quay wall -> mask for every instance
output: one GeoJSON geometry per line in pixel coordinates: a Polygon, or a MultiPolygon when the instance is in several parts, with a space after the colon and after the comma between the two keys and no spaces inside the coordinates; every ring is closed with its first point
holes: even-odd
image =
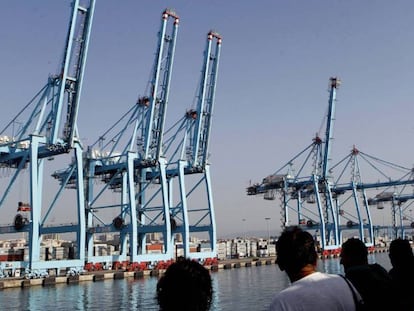
{"type": "MultiPolygon", "coordinates": [[[[0,279],[0,290],[11,288],[23,288],[33,286],[52,286],[56,284],[76,284],[80,282],[91,281],[95,282],[107,280],[130,278],[158,277],[164,273],[166,269],[154,270],[133,271],[117,270],[105,270],[90,272],[84,274],[72,276],[51,276],[44,278],[33,279],[15,278],[8,278],[0,279]]],[[[257,258],[229,259],[220,261],[216,264],[204,267],[212,272],[220,270],[245,268],[276,264],[276,256],[271,257],[257,258]]],[[[388,248],[376,248],[369,252],[373,253],[387,252],[388,248]]],[[[322,255],[321,253],[320,258],[325,259],[335,258],[339,256],[338,254],[322,255]]]]}
{"type": "MultiPolygon", "coordinates": [[[[44,278],[29,279],[19,278],[5,278],[0,280],[0,290],[11,288],[24,288],[32,286],[52,286],[56,284],[66,284],[70,285],[88,281],[96,282],[108,280],[130,278],[159,277],[165,272],[165,269],[155,270],[134,271],[114,270],[105,270],[90,272],[84,274],[72,276],[51,276],[44,278]]],[[[268,257],[255,260],[250,258],[248,259],[237,259],[220,261],[217,265],[205,266],[207,270],[216,271],[226,269],[235,269],[239,268],[275,264],[276,262],[275,257],[268,257]]]]}

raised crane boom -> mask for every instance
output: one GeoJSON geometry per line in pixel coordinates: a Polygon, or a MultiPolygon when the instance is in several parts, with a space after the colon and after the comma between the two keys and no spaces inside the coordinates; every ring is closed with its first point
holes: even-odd
{"type": "Polygon", "coordinates": [[[192,166],[204,166],[207,161],[212,116],[215,100],[215,96],[217,76],[222,40],[221,36],[216,32],[210,31],[207,36],[207,43],[204,55],[204,63],[202,73],[202,78],[200,84],[196,114],[194,130],[193,129],[191,152],[192,157],[189,160],[192,166]],[[215,47],[212,45],[214,40],[216,43],[215,47]]]}
{"type": "MultiPolygon", "coordinates": [[[[81,6],[75,2],[76,12],[74,11],[71,25],[66,48],[65,59],[62,65],[62,80],[64,83],[64,91],[62,86],[61,94],[66,91],[66,104],[67,108],[66,119],[63,130],[64,141],[70,145],[68,146],[73,146],[74,139],[77,134],[77,128],[76,128],[80,97],[82,88],[90,35],[95,2],[91,0],[88,8],[81,6]],[[76,13],[77,18],[74,18],[76,13]]],[[[53,135],[57,136],[57,130],[55,130],[53,135]]],[[[60,99],[63,100],[63,95],[60,99]]]]}
{"type": "Polygon", "coordinates": [[[168,100],[170,83],[175,49],[179,18],[174,11],[168,9],[163,12],[161,30],[159,34],[159,39],[157,52],[153,70],[153,74],[150,86],[150,91],[149,96],[141,97],[138,102],[144,109],[149,106],[149,111],[143,114],[146,118],[143,123],[142,127],[138,128],[138,136],[143,139],[144,144],[141,153],[141,159],[148,160],[155,160],[159,159],[161,152],[163,134],[165,122],[165,116],[168,100]],[[173,27],[171,35],[166,35],[168,18],[174,19],[173,27]]]}
{"type": "Polygon", "coordinates": [[[333,123],[335,119],[335,113],[336,91],[339,86],[340,86],[341,82],[337,77],[330,77],[330,94],[327,121],[325,139],[325,147],[324,152],[323,165],[322,178],[325,180],[328,176],[331,146],[331,142],[333,133],[333,123]]]}
{"type": "Polygon", "coordinates": [[[177,34],[179,22],[179,18],[175,12],[167,8],[162,14],[162,19],[161,28],[158,34],[158,38],[156,54],[151,74],[151,79],[148,84],[146,94],[139,97],[136,104],[131,108],[90,146],[90,149],[99,149],[98,152],[103,153],[103,150],[108,155],[130,152],[138,152],[137,166],[143,166],[154,165],[159,158],[162,152],[162,141],[165,121],[165,117],[168,101],[177,34]],[[169,20],[173,20],[173,24],[169,25],[169,20]]]}
{"type": "Polygon", "coordinates": [[[200,81],[198,86],[196,100],[196,108],[187,110],[185,114],[170,128],[166,132],[167,138],[165,141],[163,151],[168,158],[169,165],[168,174],[172,176],[177,175],[176,167],[172,168],[177,161],[184,159],[187,163],[186,173],[202,171],[207,163],[213,110],[215,102],[215,97],[217,78],[222,41],[222,37],[216,31],[209,31],[207,35],[207,41],[203,56],[203,61],[200,81]]]}
{"type": "MultiPolygon", "coordinates": [[[[76,134],[76,127],[77,117],[88,48],[95,2],[91,0],[89,5],[85,6],[81,6],[78,0],[73,2],[73,10],[64,51],[64,56],[61,67],[60,72],[49,77],[47,83],[19,113],[6,126],[0,133],[0,135],[4,135],[11,131],[14,132],[15,123],[19,120],[26,119],[25,123],[14,133],[12,139],[15,141],[24,141],[29,138],[32,134],[44,137],[48,148],[41,151],[40,157],[45,157],[49,156],[49,152],[56,154],[56,151],[66,151],[73,147],[73,141],[76,134]],[[66,119],[64,125],[62,121],[62,112],[66,106],[66,119]]],[[[9,150],[13,153],[19,150],[9,150]]]]}

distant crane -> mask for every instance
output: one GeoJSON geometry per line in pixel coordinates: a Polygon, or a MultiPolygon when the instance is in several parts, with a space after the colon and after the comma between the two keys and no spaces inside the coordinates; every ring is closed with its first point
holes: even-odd
{"type": "Polygon", "coordinates": [[[339,247],[336,212],[335,214],[330,184],[329,167],[332,135],[336,96],[336,91],[340,84],[340,80],[334,76],[330,80],[330,91],[325,139],[325,143],[317,134],[311,144],[298,154],[280,169],[273,174],[264,178],[261,184],[256,184],[247,188],[247,195],[253,195],[263,193],[265,199],[274,200],[276,192],[280,193],[281,205],[281,219],[283,227],[288,226],[291,221],[289,218],[289,210],[295,211],[297,215],[297,223],[320,231],[321,243],[321,249],[334,249],[339,247]],[[293,163],[302,157],[306,157],[296,173],[293,168],[293,163]],[[310,206],[316,203],[316,211],[310,206]],[[333,233],[333,241],[331,238],[331,233],[333,233]],[[285,173],[281,172],[285,169],[285,173]]]}
{"type": "Polygon", "coordinates": [[[6,262],[0,264],[20,269],[38,269],[72,267],[82,268],[84,264],[85,232],[85,223],[82,169],[76,169],[83,167],[82,158],[82,148],[77,133],[77,119],[90,35],[95,5],[95,0],[90,0],[84,5],[80,5],[79,1],[75,0],[72,4],[73,8],[66,43],[64,57],[60,71],[55,75],[49,77],[47,83],[18,114],[0,131],[0,166],[14,171],[6,188],[2,193],[0,200],[0,208],[6,204],[6,199],[15,185],[19,175],[28,167],[30,174],[30,199],[28,203],[22,201],[18,205],[18,213],[15,218],[13,226],[4,226],[0,228],[1,233],[28,232],[29,251],[28,258],[20,261],[6,262]],[[71,169],[77,176],[76,186],[79,190],[76,194],[76,199],[70,207],[77,216],[77,223],[68,225],[56,225],[47,223],[62,194],[68,179],[62,179],[60,188],[48,207],[43,197],[45,160],[56,156],[66,154],[74,150],[74,163],[71,169]],[[68,260],[51,260],[47,258],[48,254],[41,256],[41,241],[44,234],[75,233],[76,237],[76,245],[72,248],[68,260]],[[12,129],[16,121],[26,119],[17,133],[12,129]],[[9,136],[12,131],[13,135],[9,136]]]}
{"type": "MultiPolygon", "coordinates": [[[[382,209],[384,208],[383,204],[390,201],[391,207],[392,226],[393,232],[392,239],[399,238],[406,239],[406,229],[414,230],[414,224],[413,219],[411,215],[407,216],[407,212],[408,208],[413,201],[404,208],[403,209],[403,205],[408,201],[414,199],[414,194],[400,194],[393,192],[389,192],[385,191],[378,194],[373,198],[368,199],[368,205],[377,205],[377,208],[382,209]],[[404,225],[404,221],[408,221],[407,220],[411,222],[407,225],[404,225]]],[[[373,229],[380,229],[380,226],[374,226],[373,229]]]]}
{"type": "Polygon", "coordinates": [[[173,230],[173,234],[180,233],[183,238],[184,257],[203,258],[216,257],[216,229],[210,172],[210,165],[208,161],[209,151],[209,145],[219,63],[222,41],[222,36],[213,30],[207,33],[207,41],[203,61],[203,67],[197,97],[197,105],[195,109],[188,110],[183,117],[171,128],[167,132],[173,133],[165,142],[165,151],[168,157],[168,163],[167,174],[169,187],[170,211],[172,219],[177,224],[173,230]],[[206,234],[209,245],[208,250],[201,250],[190,252],[190,234],[206,234]],[[178,200],[174,204],[174,194],[173,183],[178,176],[179,188],[178,200]],[[190,176],[194,177],[191,181],[190,176]]]}
{"type": "MultiPolygon", "coordinates": [[[[340,225],[340,231],[358,229],[360,238],[365,241],[368,246],[372,246],[374,242],[374,226],[371,214],[370,207],[377,206],[379,210],[384,208],[384,202],[390,202],[392,206],[392,226],[394,229],[394,238],[397,237],[397,230],[396,218],[397,207],[414,198],[407,187],[414,184],[414,179],[413,170],[378,158],[367,154],[359,150],[354,146],[349,155],[336,164],[332,166],[332,172],[337,172],[332,191],[336,202],[339,220],[342,218],[347,220],[346,225],[340,225]],[[375,171],[378,175],[375,182],[362,181],[362,165],[375,171]],[[344,180],[344,175],[348,169],[351,174],[350,181],[344,180]],[[346,204],[350,200],[355,204],[346,204]],[[354,208],[354,214],[351,213],[354,208]]],[[[402,223],[403,214],[401,208],[399,208],[400,224],[402,235],[404,231],[402,223]]],[[[374,175],[371,171],[370,175],[374,175]]]]}
{"type": "MultiPolygon", "coordinates": [[[[370,247],[374,245],[374,227],[369,206],[387,201],[393,202],[393,225],[396,236],[398,230],[395,219],[395,203],[400,198],[402,203],[412,198],[411,194],[402,194],[404,187],[414,183],[412,170],[388,162],[362,153],[354,147],[350,154],[336,164],[331,165],[331,145],[336,97],[336,91],[341,82],[336,78],[330,78],[330,92],[325,137],[324,142],[317,134],[313,140],[312,144],[299,153],[273,174],[264,178],[262,182],[247,187],[247,195],[264,194],[265,199],[275,200],[276,193],[280,194],[282,227],[297,223],[299,225],[309,230],[313,230],[320,235],[320,248],[326,254],[336,254],[342,242],[342,231],[347,230],[358,230],[360,239],[370,247]],[[361,162],[357,159],[362,155],[367,162],[369,168],[380,174],[377,182],[367,183],[362,180],[361,162]],[[372,160],[392,168],[403,172],[404,176],[399,178],[395,175],[388,175],[375,165],[372,160]],[[397,194],[385,197],[381,194],[386,188],[403,186],[397,194]],[[368,199],[368,192],[375,189],[383,190],[372,199],[368,199]],[[292,221],[289,217],[290,210],[297,214],[297,219],[292,221]],[[345,171],[350,171],[350,181],[344,181],[345,171]],[[293,165],[297,162],[301,163],[297,171],[293,165]],[[342,219],[347,220],[346,224],[341,224],[342,219]],[[312,173],[307,176],[307,170],[312,173]],[[316,205],[316,211],[312,206],[316,205]]],[[[402,216],[400,212],[400,218],[402,223],[402,216]]]]}

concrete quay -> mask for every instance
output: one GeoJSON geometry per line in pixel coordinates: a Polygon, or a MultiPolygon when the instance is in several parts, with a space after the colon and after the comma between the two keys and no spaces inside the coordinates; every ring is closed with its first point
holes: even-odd
{"type": "MultiPolygon", "coordinates": [[[[105,270],[90,272],[84,274],[72,276],[51,276],[44,278],[31,279],[17,278],[8,278],[0,279],[0,290],[12,288],[25,288],[33,286],[53,286],[57,284],[64,284],[71,285],[89,281],[96,282],[108,280],[113,280],[130,278],[159,277],[165,272],[165,268],[161,270],[126,271],[122,270],[105,270]]],[[[207,269],[213,272],[221,270],[235,269],[245,267],[268,265],[275,264],[276,262],[275,257],[265,257],[267,258],[254,259],[250,258],[226,260],[221,261],[217,264],[205,266],[207,269]]]]}
{"type": "MultiPolygon", "coordinates": [[[[132,271],[118,270],[104,270],[89,272],[80,275],[70,276],[51,276],[44,278],[31,279],[17,278],[6,278],[0,279],[0,290],[11,288],[24,288],[34,286],[53,286],[56,284],[66,284],[70,285],[88,281],[96,282],[108,280],[113,280],[130,278],[159,277],[165,272],[165,269],[153,270],[132,271]]],[[[216,264],[204,266],[212,272],[223,270],[253,267],[276,264],[276,256],[271,257],[251,258],[246,258],[221,260],[216,264]]],[[[319,254],[319,258],[323,260],[339,257],[340,253],[338,252],[332,254],[319,254]]],[[[384,247],[378,247],[369,249],[369,253],[375,253],[388,252],[388,248],[384,247]]]]}
{"type": "MultiPolygon", "coordinates": [[[[339,258],[341,249],[336,249],[331,251],[327,251],[318,254],[320,260],[321,259],[339,258]]],[[[379,253],[388,252],[388,248],[386,247],[369,247],[368,249],[368,253],[370,254],[379,253]]]]}

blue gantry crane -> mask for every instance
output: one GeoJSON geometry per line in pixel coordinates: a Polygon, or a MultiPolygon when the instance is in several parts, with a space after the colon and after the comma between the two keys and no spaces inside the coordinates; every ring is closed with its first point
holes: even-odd
{"type": "Polygon", "coordinates": [[[249,186],[246,191],[248,195],[264,194],[264,199],[273,200],[276,198],[276,194],[280,194],[281,206],[281,214],[282,228],[295,223],[320,232],[320,245],[322,249],[327,250],[339,248],[339,244],[337,215],[332,199],[330,169],[331,145],[333,134],[333,127],[336,98],[336,92],[340,84],[340,80],[335,77],[331,77],[329,87],[329,100],[325,136],[325,141],[317,134],[310,145],[303,150],[273,174],[266,177],[260,183],[249,186]],[[290,219],[289,211],[296,213],[297,220],[290,219]],[[300,163],[298,169],[295,169],[295,163],[300,163]]]}
{"type": "Polygon", "coordinates": [[[0,234],[22,232],[27,234],[29,254],[19,261],[1,262],[2,268],[5,264],[10,268],[31,270],[70,267],[80,268],[84,266],[85,230],[85,223],[82,169],[76,169],[82,167],[82,150],[77,131],[77,119],[90,35],[95,5],[95,0],[86,1],[82,4],[77,0],[72,3],[73,8],[65,47],[63,60],[59,73],[49,76],[47,83],[19,112],[0,132],[0,166],[12,172],[6,186],[0,198],[0,207],[4,207],[7,203],[12,189],[18,187],[17,181],[25,171],[29,171],[30,188],[25,201],[18,202],[17,213],[12,226],[1,226],[0,234]],[[76,223],[65,225],[57,225],[50,221],[50,216],[59,203],[64,191],[67,179],[61,180],[61,186],[50,201],[46,203],[45,196],[44,172],[48,160],[52,160],[58,156],[67,154],[73,152],[74,163],[71,169],[77,174],[76,183],[77,190],[75,199],[68,207],[76,216],[76,223]],[[70,233],[76,237],[75,243],[70,249],[68,259],[64,260],[51,260],[47,249],[41,248],[42,237],[48,234],[59,234],[70,233]],[[16,124],[21,124],[17,129],[16,124]]]}
{"type": "MultiPolygon", "coordinates": [[[[414,184],[412,170],[380,159],[361,152],[355,146],[350,153],[336,164],[332,165],[331,160],[331,146],[336,97],[336,90],[341,82],[336,78],[330,78],[330,93],[325,136],[324,140],[317,134],[310,145],[285,164],[281,169],[263,179],[261,183],[254,184],[247,188],[247,195],[265,194],[263,198],[273,200],[279,193],[281,202],[281,215],[282,227],[297,224],[309,230],[313,230],[319,236],[321,249],[326,254],[335,254],[341,246],[344,230],[353,230],[357,232],[359,236],[369,247],[374,245],[374,225],[369,207],[391,201],[394,233],[394,237],[405,228],[402,224],[403,212],[395,207],[413,198],[412,194],[407,192],[407,186],[414,184]],[[361,158],[367,163],[366,167],[370,168],[377,173],[375,182],[367,182],[368,178],[362,180],[361,158]],[[394,170],[394,174],[384,171],[379,164],[394,170]],[[295,213],[298,219],[290,219],[289,212],[295,213]],[[400,220],[400,227],[396,223],[396,217],[398,213],[400,220]],[[395,174],[396,170],[403,173],[402,178],[395,174]],[[369,198],[369,193],[378,192],[373,198],[369,198]],[[299,162],[299,169],[294,165],[299,162]],[[392,186],[392,193],[388,190],[392,186]]],[[[374,175],[370,173],[365,175],[372,179],[374,175]]]]}
{"type": "MultiPolygon", "coordinates": [[[[390,203],[391,211],[391,217],[392,221],[391,228],[392,229],[391,236],[392,239],[399,238],[406,239],[406,233],[407,229],[412,231],[414,228],[414,220],[412,214],[411,205],[413,204],[414,194],[412,193],[404,194],[385,190],[380,193],[376,194],[375,197],[368,199],[368,204],[371,205],[377,206],[378,209],[384,209],[384,205],[388,202],[390,203]]],[[[373,230],[377,231],[386,229],[388,227],[378,225],[377,226],[373,226],[373,230]]],[[[403,189],[399,189],[400,193],[403,189]]]]}
{"type": "MultiPolygon", "coordinates": [[[[172,259],[174,250],[173,234],[182,233],[186,256],[196,258],[216,257],[216,233],[208,154],[218,68],[222,38],[214,31],[208,32],[202,73],[196,108],[186,112],[184,119],[184,135],[180,144],[180,156],[166,160],[168,142],[164,144],[165,134],[165,119],[169,95],[179,18],[173,10],[167,8],[162,14],[156,54],[151,76],[144,96],[140,96],[135,104],[85,151],[80,141],[76,123],[95,4],[94,0],[75,0],[61,69],[57,75],[50,76],[46,85],[0,132],[0,167],[12,171],[6,188],[0,199],[0,207],[9,204],[10,195],[25,170],[30,172],[30,188],[27,194],[28,200],[19,201],[13,225],[0,226],[0,234],[26,234],[29,242],[29,252],[20,261],[0,262],[0,268],[25,269],[29,276],[31,270],[65,269],[78,273],[86,263],[105,263],[107,269],[115,262],[152,262],[172,259]],[[53,177],[59,181],[56,192],[49,202],[45,199],[44,175],[46,164],[59,159],[59,167],[65,155],[72,161],[67,168],[60,170],[51,169],[53,177]],[[60,234],[75,236],[66,256],[52,256],[44,245],[44,238],[52,240],[60,234]],[[210,245],[207,251],[190,252],[190,238],[191,234],[207,234],[210,245]],[[68,224],[57,224],[54,216],[60,216],[56,209],[63,206],[76,220],[68,224]],[[113,250],[105,243],[100,243],[97,237],[111,235],[120,239],[113,250]],[[164,244],[158,253],[147,251],[148,242],[158,240],[164,244]],[[173,180],[179,180],[179,202],[173,206],[173,180]],[[203,195],[206,203],[188,203],[195,193],[203,195]],[[202,176],[187,191],[190,176],[202,176]],[[178,216],[185,220],[181,226],[176,220],[178,216]],[[69,193],[75,193],[75,199],[69,198],[69,193]],[[64,191],[71,188],[77,191],[64,191]],[[16,130],[16,124],[22,125],[16,130]]],[[[54,191],[48,187],[47,195],[54,191]]]]}
{"type": "Polygon", "coordinates": [[[138,241],[140,248],[138,251],[146,260],[169,259],[173,258],[173,246],[171,243],[171,229],[172,225],[170,221],[167,178],[166,172],[167,162],[162,150],[163,144],[167,105],[169,97],[171,77],[174,57],[179,18],[177,14],[172,10],[166,10],[163,16],[164,21],[167,16],[173,21],[170,35],[163,33],[163,42],[159,42],[160,48],[158,54],[157,66],[158,75],[154,75],[151,85],[150,96],[140,97],[139,102],[145,107],[149,102],[150,108],[146,124],[140,131],[140,135],[137,137],[138,141],[144,140],[139,151],[140,157],[134,164],[135,170],[135,178],[137,182],[137,203],[138,223],[139,227],[138,232],[138,241]],[[147,237],[151,234],[161,234],[164,247],[160,255],[154,254],[147,254],[145,247],[147,241],[147,237]]]}
{"type": "Polygon", "coordinates": [[[368,246],[374,246],[374,224],[370,207],[376,207],[383,210],[385,202],[391,202],[392,227],[394,231],[394,238],[397,237],[398,227],[402,228],[401,229],[402,236],[404,232],[404,227],[402,223],[403,213],[402,205],[412,199],[411,186],[414,182],[413,170],[402,166],[365,153],[359,150],[354,146],[349,155],[342,159],[336,164],[332,166],[332,171],[336,172],[332,190],[337,207],[338,219],[346,220],[346,224],[340,224],[340,233],[344,230],[358,230],[360,239],[365,241],[368,246]],[[348,169],[351,177],[349,181],[344,178],[345,174],[348,169]],[[396,222],[396,215],[398,211],[400,222],[399,227],[396,222]],[[349,200],[354,204],[346,204],[349,200]],[[375,181],[368,182],[368,178],[375,181]],[[364,173],[365,180],[361,179],[364,173]],[[364,172],[362,167],[365,167],[364,172]],[[370,169],[369,174],[367,169],[370,169]]]}
{"type": "Polygon", "coordinates": [[[170,85],[179,19],[178,15],[171,9],[166,9],[162,14],[160,30],[158,34],[158,44],[150,81],[145,96],[140,96],[133,106],[89,147],[85,160],[86,195],[87,235],[88,262],[110,264],[116,261],[124,261],[139,262],[172,259],[171,234],[167,190],[166,161],[162,154],[162,142],[170,85]],[[119,251],[116,255],[109,255],[99,251],[100,244],[95,235],[105,233],[120,234],[119,251]],[[164,246],[160,253],[147,253],[146,247],[147,235],[151,235],[155,238],[160,235],[159,239],[164,241],[164,246]]]}
{"type": "Polygon", "coordinates": [[[216,257],[216,229],[210,172],[210,164],[208,160],[211,128],[219,63],[222,41],[222,37],[215,30],[207,33],[207,42],[204,52],[200,83],[196,99],[196,107],[188,110],[181,119],[172,126],[167,132],[168,137],[165,141],[165,152],[168,158],[167,176],[169,188],[170,214],[173,225],[172,234],[181,234],[183,242],[184,256],[192,258],[211,258],[216,257]],[[203,236],[206,244],[195,251],[190,251],[191,234],[203,236]],[[178,196],[174,190],[173,184],[178,178],[178,196]]]}

